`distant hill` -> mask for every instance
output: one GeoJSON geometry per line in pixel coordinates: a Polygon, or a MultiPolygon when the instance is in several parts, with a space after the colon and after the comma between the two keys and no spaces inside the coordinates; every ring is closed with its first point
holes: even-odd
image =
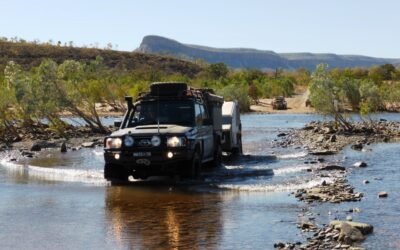
{"type": "Polygon", "coordinates": [[[39,65],[43,59],[49,58],[59,63],[68,59],[72,59],[80,61],[87,61],[92,60],[99,56],[103,57],[105,63],[108,67],[126,69],[143,68],[148,68],[154,70],[159,70],[168,73],[181,73],[189,76],[193,76],[201,70],[199,66],[191,62],[171,57],[148,54],[137,52],[125,52],[110,50],[90,48],[82,48],[41,44],[37,44],[26,42],[16,42],[0,41],[0,70],[2,70],[7,62],[12,60],[18,63],[27,69],[39,65]]]}
{"type": "Polygon", "coordinates": [[[312,70],[320,63],[327,63],[331,67],[336,67],[340,68],[349,67],[367,67],[389,63],[394,64],[400,64],[400,59],[395,59],[377,58],[364,56],[352,55],[321,54],[319,53],[278,53],[271,51],[242,48],[225,49],[186,44],[180,43],[174,40],[158,36],[145,36],[140,46],[136,51],[146,53],[170,55],[193,60],[196,59],[202,59],[210,63],[222,62],[233,68],[246,68],[269,69],[283,68],[284,69],[296,69],[302,67],[312,70]]]}

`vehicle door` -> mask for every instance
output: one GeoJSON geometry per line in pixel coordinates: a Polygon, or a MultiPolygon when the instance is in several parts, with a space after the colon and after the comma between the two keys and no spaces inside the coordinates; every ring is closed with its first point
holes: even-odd
{"type": "Polygon", "coordinates": [[[206,159],[212,157],[214,148],[213,147],[213,129],[211,125],[205,125],[204,122],[205,119],[208,119],[208,116],[205,110],[204,105],[199,103],[195,103],[195,108],[196,126],[197,124],[199,140],[201,140],[202,149],[203,155],[203,159],[206,159]]]}

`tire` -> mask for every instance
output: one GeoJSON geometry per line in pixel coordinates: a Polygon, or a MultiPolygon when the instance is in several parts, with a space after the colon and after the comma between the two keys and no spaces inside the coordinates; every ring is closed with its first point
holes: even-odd
{"type": "Polygon", "coordinates": [[[221,165],[222,159],[222,149],[220,144],[219,143],[214,153],[214,159],[211,163],[211,166],[214,167],[219,167],[221,165]]]}
{"type": "Polygon", "coordinates": [[[242,143],[241,135],[239,135],[238,143],[239,145],[239,153],[238,151],[239,155],[241,155],[243,154],[243,150],[242,143]]]}
{"type": "Polygon", "coordinates": [[[244,154],[243,153],[242,144],[241,135],[239,135],[237,136],[238,146],[232,149],[232,154],[235,156],[244,154]]]}
{"type": "Polygon", "coordinates": [[[126,182],[129,180],[129,175],[127,172],[120,168],[119,167],[107,164],[106,164],[104,168],[104,177],[107,181],[111,181],[112,184],[117,184],[121,183],[126,182]]]}
{"type": "Polygon", "coordinates": [[[192,179],[198,179],[200,178],[201,170],[201,160],[200,156],[198,152],[195,152],[192,158],[191,163],[189,170],[190,171],[189,176],[192,179]]]}

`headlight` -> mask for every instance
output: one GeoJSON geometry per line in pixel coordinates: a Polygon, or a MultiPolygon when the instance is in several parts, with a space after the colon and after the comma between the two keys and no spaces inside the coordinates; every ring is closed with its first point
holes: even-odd
{"type": "Polygon", "coordinates": [[[134,142],[134,139],[130,136],[125,136],[124,143],[125,146],[129,147],[133,146],[134,142]]]}
{"type": "Polygon", "coordinates": [[[181,147],[186,146],[186,142],[187,142],[185,137],[181,137],[173,136],[175,137],[171,137],[167,138],[167,146],[170,147],[181,147]]]}
{"type": "Polygon", "coordinates": [[[108,138],[106,141],[105,149],[106,147],[106,149],[117,148],[121,148],[122,142],[123,141],[119,138],[108,138]]]}
{"type": "Polygon", "coordinates": [[[155,146],[155,147],[160,145],[161,144],[161,140],[159,136],[153,136],[151,140],[152,145],[155,146]]]}

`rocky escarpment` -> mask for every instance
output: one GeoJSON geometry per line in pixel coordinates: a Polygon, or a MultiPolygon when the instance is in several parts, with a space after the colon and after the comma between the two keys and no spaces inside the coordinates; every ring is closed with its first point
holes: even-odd
{"type": "Polygon", "coordinates": [[[186,44],[180,43],[174,40],[154,35],[144,37],[137,51],[148,53],[164,54],[192,60],[198,59],[202,59],[210,63],[222,62],[233,68],[246,68],[269,69],[283,68],[284,69],[294,69],[302,67],[312,70],[320,63],[324,63],[328,64],[332,67],[344,68],[345,67],[368,67],[374,65],[379,65],[387,63],[400,64],[400,59],[390,59],[369,57],[365,56],[348,55],[301,53],[276,53],[272,51],[239,48],[229,49],[225,49],[186,44]]]}

